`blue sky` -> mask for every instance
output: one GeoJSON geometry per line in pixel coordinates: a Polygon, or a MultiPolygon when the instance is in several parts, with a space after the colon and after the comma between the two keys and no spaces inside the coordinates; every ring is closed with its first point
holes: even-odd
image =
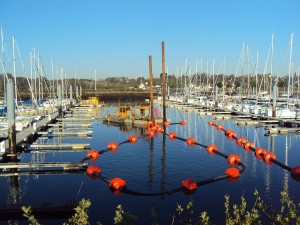
{"type": "MultiPolygon", "coordinates": [[[[185,73],[188,67],[188,74],[198,71],[241,75],[243,67],[243,73],[248,73],[248,65],[252,74],[255,69],[255,64],[258,55],[258,73],[270,72],[271,58],[270,49],[273,32],[274,36],[273,67],[273,74],[288,75],[290,33],[293,33],[293,46],[292,50],[293,71],[299,73],[300,51],[300,12],[300,0],[250,0],[246,1],[230,0],[154,0],[148,1],[126,0],[84,0],[0,0],[0,22],[4,35],[4,40],[9,58],[5,56],[7,72],[13,72],[12,53],[12,36],[15,36],[28,75],[30,68],[29,56],[34,47],[41,56],[48,76],[51,77],[51,57],[55,68],[63,68],[68,77],[75,77],[75,69],[78,77],[92,78],[96,69],[98,79],[110,76],[123,76],[133,78],[141,76],[149,77],[148,55],[152,55],[154,76],[158,77],[162,70],[161,59],[161,41],[165,42],[165,62],[169,74],[185,73]],[[241,53],[244,42],[244,54],[241,53]],[[244,60],[242,65],[242,54],[244,60]]],[[[23,76],[22,68],[19,57],[17,57],[18,76],[23,76]]]]}

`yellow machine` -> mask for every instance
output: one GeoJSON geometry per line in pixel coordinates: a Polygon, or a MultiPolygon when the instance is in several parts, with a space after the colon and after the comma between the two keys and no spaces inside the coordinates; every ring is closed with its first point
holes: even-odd
{"type": "Polygon", "coordinates": [[[118,106],[117,113],[118,111],[119,116],[124,118],[128,117],[128,111],[130,111],[130,107],[128,106],[118,106]]]}
{"type": "Polygon", "coordinates": [[[90,104],[94,104],[98,105],[99,100],[98,97],[88,97],[88,100],[90,104]]]}
{"type": "Polygon", "coordinates": [[[100,102],[99,103],[99,98],[97,97],[88,97],[88,100],[89,104],[96,105],[98,105],[102,107],[104,106],[104,101],[100,102]]]}

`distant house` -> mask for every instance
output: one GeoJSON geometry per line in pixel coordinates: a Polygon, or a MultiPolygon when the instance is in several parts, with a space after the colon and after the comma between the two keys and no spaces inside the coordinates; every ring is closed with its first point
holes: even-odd
{"type": "Polygon", "coordinates": [[[142,83],[137,87],[140,89],[141,89],[145,90],[146,88],[146,86],[142,83]]]}

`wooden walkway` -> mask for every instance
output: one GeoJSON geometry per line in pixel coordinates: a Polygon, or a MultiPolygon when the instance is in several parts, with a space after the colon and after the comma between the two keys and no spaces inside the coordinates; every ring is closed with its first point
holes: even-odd
{"type": "MultiPolygon", "coordinates": [[[[17,146],[24,142],[25,141],[27,141],[28,137],[34,134],[43,127],[47,125],[50,121],[54,119],[58,116],[58,112],[54,112],[50,117],[45,117],[45,118],[39,121],[37,121],[36,125],[36,129],[33,128],[33,126],[28,127],[19,132],[16,133],[16,144],[17,146]]],[[[5,143],[7,147],[6,148],[8,151],[8,140],[6,140],[5,143]]]]}

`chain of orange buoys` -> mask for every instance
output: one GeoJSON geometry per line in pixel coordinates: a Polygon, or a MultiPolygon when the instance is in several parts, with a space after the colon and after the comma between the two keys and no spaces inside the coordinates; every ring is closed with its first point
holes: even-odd
{"type": "Polygon", "coordinates": [[[108,151],[113,152],[117,150],[120,145],[127,143],[134,144],[141,138],[147,137],[148,138],[153,138],[157,133],[160,134],[164,133],[164,135],[168,136],[170,140],[178,140],[185,141],[188,146],[192,146],[197,145],[203,147],[207,149],[208,154],[213,155],[217,154],[225,158],[232,167],[226,169],[225,174],[217,177],[197,182],[190,178],[183,180],[180,187],[166,191],[153,193],[147,193],[134,191],[129,189],[126,184],[126,181],[120,178],[114,178],[111,180],[102,175],[102,171],[98,166],[92,165],[87,168],[86,173],[88,175],[92,178],[99,178],[108,184],[113,193],[118,194],[124,193],[142,196],[151,196],[172,194],[176,192],[182,191],[187,194],[192,193],[196,191],[198,186],[201,186],[224,179],[228,178],[230,181],[234,181],[239,178],[240,174],[245,170],[245,166],[240,161],[239,156],[233,154],[229,156],[226,155],[217,151],[218,147],[212,144],[207,146],[196,142],[195,138],[190,138],[186,139],[184,138],[178,137],[176,133],[174,132],[167,134],[164,131],[167,126],[174,124],[179,124],[184,127],[185,123],[183,120],[179,123],[169,123],[167,120],[164,124],[164,127],[158,124],[154,125],[153,121],[148,121],[148,130],[146,135],[139,137],[133,136],[129,136],[128,139],[120,143],[112,142],[108,143],[107,148],[99,151],[95,150],[90,150],[87,155],[82,161],[88,160],[92,161],[96,161],[100,155],[108,151]],[[243,168],[239,170],[232,166],[240,166],[243,168]]]}
{"type": "Polygon", "coordinates": [[[258,160],[263,160],[266,164],[270,165],[274,163],[275,164],[287,170],[291,173],[291,177],[296,181],[300,181],[300,166],[289,167],[289,166],[282,163],[277,160],[276,159],[276,155],[272,152],[267,152],[264,148],[260,147],[255,148],[254,144],[251,142],[242,137],[237,137],[235,132],[233,130],[229,129],[224,129],[223,125],[217,125],[215,121],[213,121],[213,120],[208,123],[211,127],[215,126],[218,131],[223,131],[226,137],[227,136],[231,141],[236,140],[236,142],[239,146],[243,146],[246,152],[254,152],[255,156],[258,160]]]}

